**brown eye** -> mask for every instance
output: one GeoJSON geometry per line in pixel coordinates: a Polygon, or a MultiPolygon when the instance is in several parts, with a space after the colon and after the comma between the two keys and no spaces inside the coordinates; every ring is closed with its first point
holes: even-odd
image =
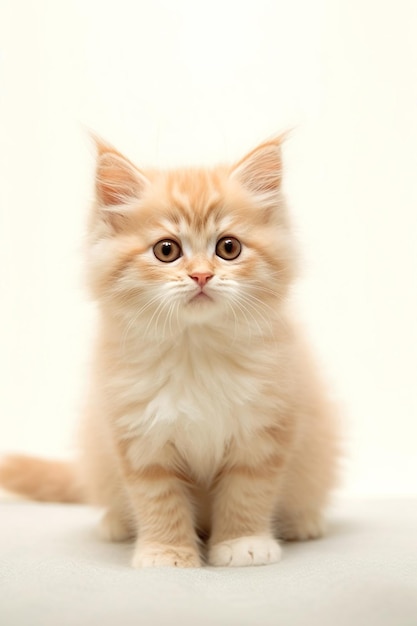
{"type": "Polygon", "coordinates": [[[242,247],[238,239],[231,237],[223,237],[217,242],[216,249],[216,255],[226,260],[234,260],[240,255],[242,247]]]}
{"type": "Polygon", "coordinates": [[[172,240],[166,239],[168,240],[162,240],[154,245],[153,250],[155,257],[159,260],[167,263],[172,262],[178,259],[182,254],[181,248],[178,243],[172,240]]]}

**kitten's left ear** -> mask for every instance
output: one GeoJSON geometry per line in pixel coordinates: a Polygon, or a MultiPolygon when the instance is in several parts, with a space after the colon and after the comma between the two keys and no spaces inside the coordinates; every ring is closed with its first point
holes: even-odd
{"type": "Polygon", "coordinates": [[[281,146],[286,136],[285,134],[263,143],[250,152],[233,167],[231,173],[231,177],[239,180],[243,187],[252,194],[261,205],[269,208],[275,205],[277,201],[277,195],[281,187],[282,175],[282,163],[281,146]]]}
{"type": "Polygon", "coordinates": [[[142,172],[138,169],[125,157],[114,148],[97,137],[93,136],[96,145],[97,153],[96,184],[96,194],[99,205],[111,211],[116,207],[122,207],[129,204],[134,200],[140,198],[149,182],[142,172]]]}
{"type": "Polygon", "coordinates": [[[114,148],[93,135],[92,137],[95,142],[97,153],[96,178],[95,182],[96,200],[94,207],[92,224],[99,224],[104,225],[106,235],[121,232],[129,223],[129,219],[132,214],[132,209],[141,198],[145,190],[150,184],[146,176],[125,157],[114,148]]]}

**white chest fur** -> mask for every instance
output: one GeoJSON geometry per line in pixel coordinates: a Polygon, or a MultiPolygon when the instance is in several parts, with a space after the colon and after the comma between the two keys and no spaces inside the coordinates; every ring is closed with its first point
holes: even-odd
{"type": "Polygon", "coordinates": [[[146,437],[156,447],[172,442],[194,472],[202,478],[208,477],[217,469],[227,444],[233,438],[247,438],[256,426],[255,407],[261,403],[265,382],[261,361],[265,360],[262,348],[256,353],[243,345],[235,345],[217,333],[202,335],[195,332],[185,334],[170,344],[142,346],[140,357],[133,359],[129,368],[129,376],[119,382],[130,407],[139,407],[129,411],[121,417],[120,424],[132,434],[146,437]]]}

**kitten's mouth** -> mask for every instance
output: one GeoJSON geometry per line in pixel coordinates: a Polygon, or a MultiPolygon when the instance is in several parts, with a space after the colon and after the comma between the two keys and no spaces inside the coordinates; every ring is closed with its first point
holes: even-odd
{"type": "Polygon", "coordinates": [[[206,293],[202,290],[199,292],[190,299],[189,302],[199,302],[212,301],[212,298],[206,293]]]}

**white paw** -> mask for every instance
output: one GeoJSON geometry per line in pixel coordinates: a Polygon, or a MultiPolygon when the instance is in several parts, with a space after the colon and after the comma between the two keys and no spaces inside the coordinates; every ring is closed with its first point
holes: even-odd
{"type": "Polygon", "coordinates": [[[255,565],[264,565],[278,562],[281,557],[281,548],[277,541],[271,537],[267,536],[247,536],[225,541],[214,545],[209,552],[209,564],[216,566],[226,566],[235,567],[255,565]]]}
{"type": "Polygon", "coordinates": [[[139,544],[135,548],[132,564],[133,568],[154,567],[168,567],[191,568],[196,568],[201,566],[200,556],[197,550],[191,547],[178,547],[161,544],[139,544]]]}
{"type": "Polygon", "coordinates": [[[117,542],[125,541],[133,537],[135,533],[129,524],[118,515],[113,512],[107,511],[101,519],[99,526],[99,535],[104,541],[117,542]]]}

